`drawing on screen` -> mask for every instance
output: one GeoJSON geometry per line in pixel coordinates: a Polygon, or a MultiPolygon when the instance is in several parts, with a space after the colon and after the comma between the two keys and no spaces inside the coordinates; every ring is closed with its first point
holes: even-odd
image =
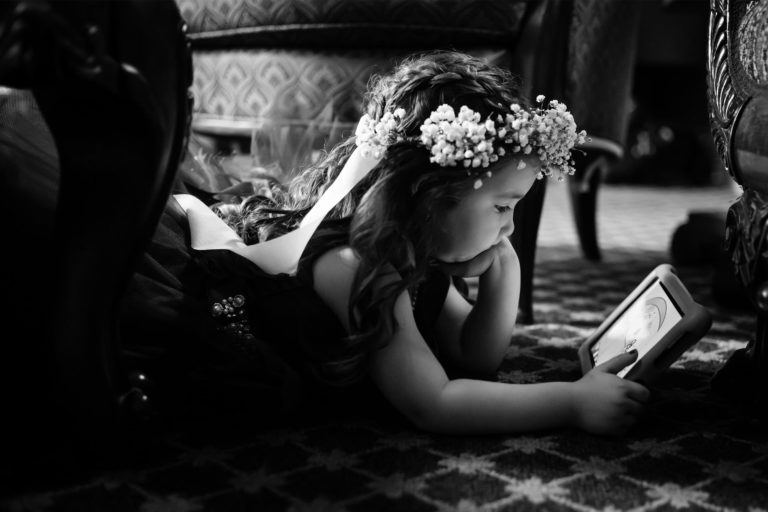
{"type": "Polygon", "coordinates": [[[663,324],[666,315],[667,305],[665,300],[660,297],[653,297],[646,300],[642,313],[639,317],[632,318],[626,332],[624,342],[624,348],[625,352],[629,352],[638,344],[658,332],[663,324]]]}

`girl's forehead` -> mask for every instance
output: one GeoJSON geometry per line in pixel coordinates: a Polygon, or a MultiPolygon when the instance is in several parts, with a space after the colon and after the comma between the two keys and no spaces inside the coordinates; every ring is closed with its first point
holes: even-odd
{"type": "MultiPolygon", "coordinates": [[[[489,185],[488,190],[498,194],[507,194],[511,192],[520,192],[525,193],[532,186],[537,174],[539,170],[539,161],[535,158],[527,158],[525,159],[511,159],[507,162],[503,162],[492,171],[492,177],[482,180],[489,185]]],[[[486,187],[481,187],[481,190],[486,187]]]]}
{"type": "Polygon", "coordinates": [[[482,187],[475,189],[470,189],[463,197],[460,202],[471,208],[476,206],[482,208],[487,202],[505,202],[518,200],[526,194],[536,180],[536,175],[539,169],[535,161],[523,168],[518,168],[519,158],[495,167],[492,171],[491,177],[482,177],[482,187]]]}

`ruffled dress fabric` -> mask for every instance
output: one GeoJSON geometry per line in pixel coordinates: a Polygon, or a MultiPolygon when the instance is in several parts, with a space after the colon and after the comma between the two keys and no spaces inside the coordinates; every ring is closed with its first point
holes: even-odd
{"type": "MultiPolygon", "coordinates": [[[[210,408],[237,411],[257,408],[261,411],[292,413],[313,405],[365,400],[374,391],[368,379],[346,379],[351,365],[366,364],[354,359],[345,343],[346,333],[341,323],[313,290],[312,265],[318,256],[332,247],[309,246],[295,276],[267,274],[250,261],[228,250],[195,251],[191,248],[189,227],[184,211],[172,197],[167,205],[148,249],[142,258],[126,295],[121,322],[121,335],[125,362],[129,369],[145,374],[153,382],[164,408],[186,412],[210,408]]],[[[418,289],[413,311],[420,331],[432,346],[432,329],[446,296],[450,278],[435,270],[418,289]]]]}

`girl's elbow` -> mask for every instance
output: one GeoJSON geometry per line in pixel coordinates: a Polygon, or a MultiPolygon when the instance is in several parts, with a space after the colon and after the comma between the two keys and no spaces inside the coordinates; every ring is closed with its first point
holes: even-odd
{"type": "Polygon", "coordinates": [[[467,419],[457,411],[450,411],[450,408],[443,408],[436,406],[421,414],[412,418],[413,424],[419,429],[432,434],[449,435],[460,435],[472,432],[472,429],[467,427],[467,419]]]}
{"type": "Polygon", "coordinates": [[[419,429],[429,433],[442,434],[448,433],[450,429],[446,428],[447,424],[444,417],[437,411],[437,408],[433,407],[408,416],[413,425],[419,429]]]}
{"type": "Polygon", "coordinates": [[[503,360],[503,357],[499,358],[493,358],[483,362],[483,363],[478,366],[477,371],[478,375],[483,378],[492,380],[496,378],[499,368],[503,360]]]}
{"type": "Polygon", "coordinates": [[[465,377],[475,378],[485,380],[493,380],[496,378],[498,370],[503,360],[503,354],[499,357],[495,357],[488,355],[482,358],[478,358],[473,360],[468,360],[462,365],[463,369],[466,374],[465,377]]]}
{"type": "Polygon", "coordinates": [[[414,426],[421,430],[432,433],[446,433],[449,429],[446,428],[450,423],[441,404],[442,399],[438,396],[433,399],[420,404],[416,404],[402,412],[414,426]]]}
{"type": "Polygon", "coordinates": [[[480,378],[484,380],[491,380],[495,379],[499,368],[503,362],[510,342],[500,342],[484,343],[477,345],[472,344],[464,346],[459,355],[455,365],[455,369],[460,371],[464,376],[469,377],[480,378]]]}

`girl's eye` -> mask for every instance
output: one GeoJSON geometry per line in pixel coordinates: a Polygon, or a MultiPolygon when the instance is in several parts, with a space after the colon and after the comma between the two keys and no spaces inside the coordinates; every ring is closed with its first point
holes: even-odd
{"type": "Polygon", "coordinates": [[[508,212],[512,210],[512,206],[506,205],[495,205],[495,208],[498,213],[504,213],[508,212]]]}

